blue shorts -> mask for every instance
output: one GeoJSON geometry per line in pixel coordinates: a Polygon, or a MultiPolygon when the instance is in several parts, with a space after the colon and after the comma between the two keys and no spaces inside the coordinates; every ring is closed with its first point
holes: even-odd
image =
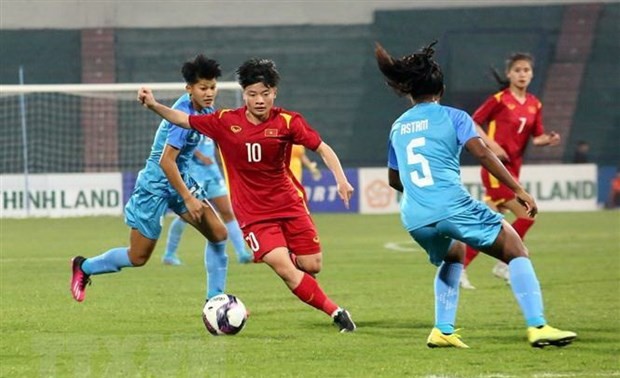
{"type": "Polygon", "coordinates": [[[409,232],[413,239],[425,249],[432,264],[439,266],[446,256],[452,242],[456,239],[476,249],[483,249],[492,245],[498,236],[501,230],[503,217],[478,201],[473,201],[471,205],[467,210],[433,224],[416,229],[409,232]]]}
{"type": "MultiPolygon", "coordinates": [[[[136,229],[144,236],[150,239],[157,240],[161,233],[164,216],[168,208],[180,215],[188,211],[183,200],[178,193],[170,194],[165,196],[154,194],[137,184],[128,202],[125,207],[125,223],[132,228],[136,229]]],[[[206,191],[191,178],[188,175],[184,180],[191,193],[199,200],[207,198],[206,191]]]]}
{"type": "Polygon", "coordinates": [[[226,187],[224,179],[220,177],[221,178],[215,178],[204,180],[202,185],[206,192],[207,198],[210,199],[228,195],[227,187],[226,187]]]}

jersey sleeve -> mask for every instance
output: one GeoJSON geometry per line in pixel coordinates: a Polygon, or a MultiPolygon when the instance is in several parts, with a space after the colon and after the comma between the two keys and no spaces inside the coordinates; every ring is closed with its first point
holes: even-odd
{"type": "Polygon", "coordinates": [[[219,110],[211,114],[189,115],[189,123],[192,128],[204,135],[208,136],[212,139],[216,140],[219,131],[223,130],[222,126],[223,122],[222,118],[224,117],[226,110],[219,110]]]}
{"type": "Polygon", "coordinates": [[[290,127],[292,138],[292,143],[301,145],[313,151],[317,149],[322,142],[322,140],[318,132],[311,127],[301,115],[295,115],[290,121],[290,127]]]}
{"type": "Polygon", "coordinates": [[[545,132],[542,120],[542,104],[541,102],[537,100],[536,103],[537,111],[534,123],[534,126],[532,130],[532,136],[535,137],[542,135],[545,132]]]}
{"type": "MultiPolygon", "coordinates": [[[[186,144],[188,135],[191,131],[180,127],[165,120],[163,121],[168,125],[169,129],[168,135],[165,143],[177,149],[183,148],[186,144]]],[[[172,107],[172,109],[183,111],[185,113],[192,114],[189,108],[190,104],[189,99],[187,95],[183,95],[176,101],[172,107]]]]}
{"type": "Polygon", "coordinates": [[[388,140],[388,168],[398,171],[398,164],[395,151],[390,138],[390,140],[388,140]]]}
{"type": "Polygon", "coordinates": [[[455,128],[459,145],[463,145],[470,139],[475,137],[479,137],[473,120],[466,112],[454,109],[450,109],[449,114],[455,128]]]}
{"type": "Polygon", "coordinates": [[[479,125],[483,125],[487,124],[491,120],[492,120],[501,102],[499,98],[499,94],[495,94],[497,95],[490,96],[474,113],[472,117],[475,122],[479,125]]]}
{"type": "Polygon", "coordinates": [[[191,130],[179,127],[175,125],[171,125],[167,138],[166,143],[167,144],[177,149],[180,149],[184,147],[186,143],[188,135],[191,131],[191,130]]]}

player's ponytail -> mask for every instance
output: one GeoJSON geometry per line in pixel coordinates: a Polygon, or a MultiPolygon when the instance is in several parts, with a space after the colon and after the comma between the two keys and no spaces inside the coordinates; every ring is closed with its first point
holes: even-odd
{"type": "Polygon", "coordinates": [[[510,86],[510,82],[506,77],[501,75],[495,67],[490,67],[491,74],[498,85],[500,90],[504,90],[510,86]]]}
{"type": "Polygon", "coordinates": [[[375,50],[375,55],[379,69],[386,78],[386,83],[391,87],[395,89],[398,94],[411,96],[414,100],[422,96],[435,95],[441,95],[444,86],[443,81],[443,74],[439,65],[432,59],[435,52],[433,47],[437,42],[436,40],[416,53],[397,59],[391,56],[380,43],[376,43],[375,50]]]}

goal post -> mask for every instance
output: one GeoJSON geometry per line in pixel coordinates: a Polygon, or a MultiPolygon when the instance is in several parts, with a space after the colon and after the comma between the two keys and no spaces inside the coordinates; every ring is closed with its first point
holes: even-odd
{"type": "MultiPolygon", "coordinates": [[[[143,85],[152,89],[158,101],[171,106],[185,91],[185,83],[123,83],[118,84],[32,85],[0,85],[0,117],[2,124],[0,135],[0,174],[13,173],[22,173],[26,170],[31,173],[136,171],[143,165],[149,151],[155,131],[161,119],[156,115],[142,108],[136,101],[137,91],[143,85]]],[[[234,108],[241,105],[241,88],[236,82],[218,82],[217,108],[234,108]]]]}
{"type": "MultiPolygon", "coordinates": [[[[120,83],[116,84],[7,85],[0,85],[0,175],[2,179],[2,201],[9,197],[9,205],[25,201],[25,210],[28,211],[29,193],[37,188],[28,187],[28,176],[63,174],[78,175],[88,173],[135,173],[143,167],[149,154],[153,139],[161,118],[152,112],[145,109],[136,101],[138,89],[143,85],[151,88],[159,102],[170,106],[185,92],[185,83],[120,83]],[[18,176],[22,176],[20,188],[10,188],[9,182],[19,182],[18,176]]],[[[242,89],[236,82],[218,82],[218,93],[215,104],[216,108],[235,108],[242,105],[242,89]]]]}

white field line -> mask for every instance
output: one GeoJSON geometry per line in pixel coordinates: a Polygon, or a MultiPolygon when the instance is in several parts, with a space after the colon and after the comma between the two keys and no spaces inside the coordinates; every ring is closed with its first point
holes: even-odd
{"type": "Polygon", "coordinates": [[[422,251],[422,248],[416,243],[412,240],[406,240],[408,241],[391,242],[387,242],[384,244],[384,248],[395,252],[407,252],[422,251]]]}

